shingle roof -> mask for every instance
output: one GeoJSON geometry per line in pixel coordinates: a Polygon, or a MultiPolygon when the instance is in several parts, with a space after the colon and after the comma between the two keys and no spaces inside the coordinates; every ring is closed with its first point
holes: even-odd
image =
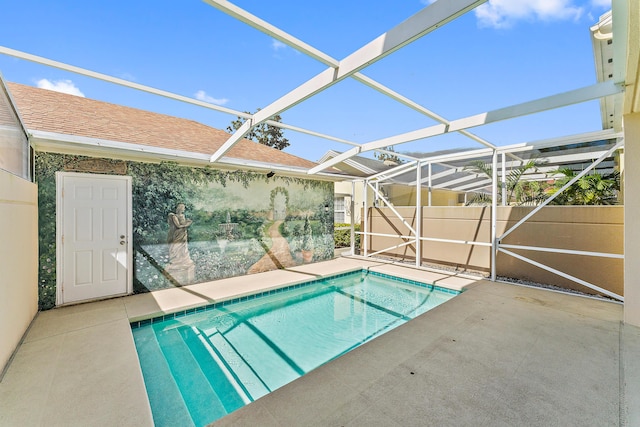
{"type": "MultiPolygon", "coordinates": [[[[229,138],[229,134],[221,130],[210,127],[195,121],[147,111],[14,83],[6,83],[9,89],[27,129],[48,132],[129,143],[197,153],[212,154],[229,138]]],[[[308,168],[315,166],[313,162],[249,140],[242,140],[227,153],[228,157],[272,164],[308,168]]]]}

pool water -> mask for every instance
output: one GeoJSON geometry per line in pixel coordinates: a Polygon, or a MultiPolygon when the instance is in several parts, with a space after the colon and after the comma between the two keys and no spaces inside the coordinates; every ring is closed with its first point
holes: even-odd
{"type": "Polygon", "coordinates": [[[132,330],[156,426],[204,426],[286,384],[323,364],[400,325],[455,296],[458,292],[364,270],[238,299],[192,310],[193,314],[184,313],[132,324],[132,330]]]}

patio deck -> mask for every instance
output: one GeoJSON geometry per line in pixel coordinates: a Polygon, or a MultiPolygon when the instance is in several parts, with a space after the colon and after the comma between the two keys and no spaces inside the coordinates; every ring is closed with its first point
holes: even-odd
{"type": "Polygon", "coordinates": [[[317,277],[364,267],[399,276],[433,281],[442,286],[466,290],[463,294],[218,421],[216,425],[278,426],[287,425],[385,425],[499,425],[640,425],[640,329],[621,324],[622,308],[620,304],[543,290],[492,282],[439,272],[431,272],[398,265],[343,257],[332,261],[121,298],[61,308],[39,313],[0,384],[0,425],[141,426],[153,424],[131,332],[129,322],[264,289],[284,286],[317,277]]]}

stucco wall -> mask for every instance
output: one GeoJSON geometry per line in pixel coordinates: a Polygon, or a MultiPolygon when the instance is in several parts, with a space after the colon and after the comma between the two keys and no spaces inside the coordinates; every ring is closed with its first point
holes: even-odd
{"type": "MultiPolygon", "coordinates": [[[[344,223],[350,223],[352,215],[350,203],[352,195],[352,181],[345,181],[343,182],[336,182],[334,186],[336,196],[344,196],[347,204],[344,223]]],[[[353,213],[355,213],[354,222],[358,224],[361,220],[361,216],[360,216],[363,199],[363,186],[361,182],[356,182],[354,198],[355,208],[353,213]]]]}
{"type": "MultiPolygon", "coordinates": [[[[397,206],[408,206],[415,205],[416,201],[416,186],[411,186],[394,185],[386,187],[390,201],[397,206]]],[[[465,194],[452,191],[439,189],[433,189],[431,196],[431,206],[458,206],[460,205],[458,198],[459,193],[463,198],[465,194]]],[[[428,189],[423,188],[421,192],[421,198],[423,206],[428,204],[428,189]]]]}
{"type": "Polygon", "coordinates": [[[640,257],[640,200],[637,196],[640,192],[640,143],[640,113],[624,115],[625,133],[625,159],[627,166],[624,171],[623,179],[625,190],[625,216],[626,220],[625,237],[625,253],[627,261],[625,267],[625,299],[624,322],[640,327],[640,265],[638,261],[640,257]]]}
{"type": "Polygon", "coordinates": [[[6,364],[37,311],[38,292],[37,287],[38,254],[37,237],[38,230],[37,221],[37,190],[36,185],[0,169],[0,235],[2,239],[0,248],[0,373],[6,364]]]}
{"type": "MultiPolygon", "coordinates": [[[[544,208],[503,240],[502,244],[509,244],[623,254],[624,210],[623,206],[553,206],[544,208]]],[[[490,242],[490,230],[491,220],[489,207],[423,207],[423,237],[484,242],[490,242]]],[[[619,259],[512,250],[521,255],[621,295],[623,294],[623,261],[619,259]]],[[[442,264],[471,270],[490,271],[490,247],[437,242],[422,242],[422,262],[442,264]]],[[[504,254],[500,253],[497,258],[497,274],[502,276],[556,285],[588,292],[592,291],[574,282],[504,254]]],[[[408,228],[388,209],[371,209],[372,231],[377,233],[410,235],[408,228]]],[[[498,207],[497,230],[498,237],[523,217],[533,208],[519,207],[498,207]]],[[[369,249],[370,253],[398,244],[401,240],[387,237],[371,237],[369,249]]],[[[413,244],[386,252],[410,260],[415,260],[415,249],[413,244]]],[[[408,221],[415,229],[415,207],[396,208],[408,221]]]]}

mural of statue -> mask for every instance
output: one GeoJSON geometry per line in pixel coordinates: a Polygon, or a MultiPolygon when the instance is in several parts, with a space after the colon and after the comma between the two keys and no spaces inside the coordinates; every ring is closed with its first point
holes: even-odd
{"type": "Polygon", "coordinates": [[[169,246],[169,263],[171,268],[189,267],[194,264],[190,257],[187,244],[188,236],[187,229],[192,224],[192,220],[186,218],[184,214],[185,210],[185,204],[179,203],[176,208],[176,213],[169,213],[168,218],[169,229],[167,242],[169,246]]]}

